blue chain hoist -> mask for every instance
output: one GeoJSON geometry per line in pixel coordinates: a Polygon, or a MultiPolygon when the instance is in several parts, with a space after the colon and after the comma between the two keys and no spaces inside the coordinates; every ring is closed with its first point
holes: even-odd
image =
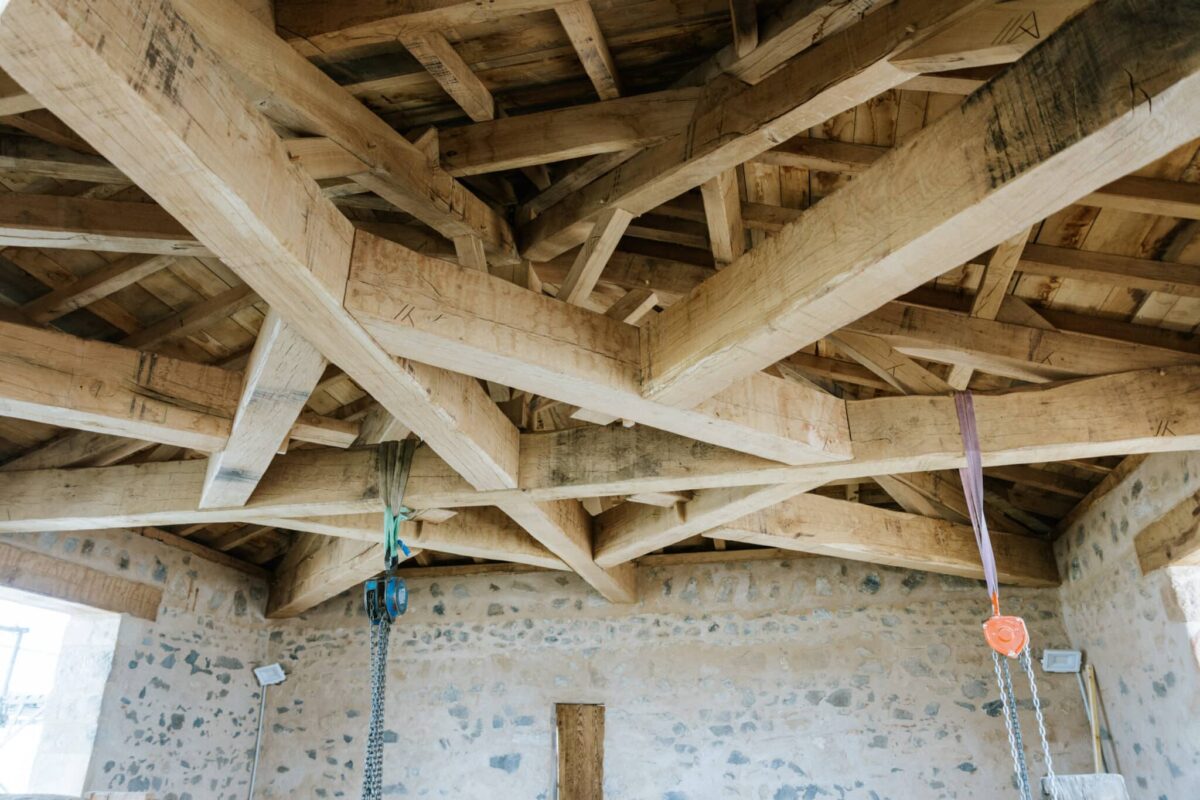
{"type": "Polygon", "coordinates": [[[378,451],[381,496],[385,502],[384,521],[384,573],[382,577],[370,579],[364,583],[364,604],[371,627],[371,709],[364,765],[363,800],[380,800],[382,795],[383,735],[388,642],[392,622],[406,611],[408,596],[405,582],[393,572],[398,563],[412,554],[400,535],[401,523],[411,520],[414,512],[404,504],[404,495],[417,442],[412,440],[401,442],[387,442],[380,445],[378,451]]]}

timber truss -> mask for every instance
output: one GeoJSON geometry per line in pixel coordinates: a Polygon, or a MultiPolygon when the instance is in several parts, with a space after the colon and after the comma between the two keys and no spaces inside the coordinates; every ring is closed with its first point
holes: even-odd
{"type": "Polygon", "coordinates": [[[379,442],[419,438],[405,501],[420,513],[403,527],[416,572],[510,569],[572,570],[611,602],[637,600],[636,563],[746,559],[806,552],[970,577],[982,574],[954,470],[964,463],[952,393],[974,390],[1001,579],[1022,586],[1058,582],[1050,540],[1142,453],[1200,448],[1200,240],[1200,4],[1191,0],[817,0],[639,3],[616,0],[438,0],[416,3],[220,0],[11,0],[0,7],[0,246],[1,532],[131,529],[272,580],[270,614],[296,615],[377,573],[382,565],[379,442]]]}

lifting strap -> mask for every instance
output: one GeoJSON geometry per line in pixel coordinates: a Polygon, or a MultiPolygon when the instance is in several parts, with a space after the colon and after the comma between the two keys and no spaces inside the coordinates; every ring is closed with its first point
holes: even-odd
{"type": "MultiPolygon", "coordinates": [[[[985,517],[982,461],[972,397],[968,391],[955,394],[955,404],[967,463],[959,472],[983,569],[992,615],[984,624],[985,639],[992,650],[993,664],[1001,700],[1019,796],[1023,800],[1036,800],[1028,771],[1014,690],[1009,665],[1009,658],[1018,660],[1027,677],[1039,732],[1046,771],[1046,784],[1053,800],[1058,800],[1058,790],[1030,653],[1029,636],[1024,620],[1019,617],[1001,615],[997,567],[985,517]]],[[[1036,797],[1042,797],[1040,789],[1036,797]]]]}

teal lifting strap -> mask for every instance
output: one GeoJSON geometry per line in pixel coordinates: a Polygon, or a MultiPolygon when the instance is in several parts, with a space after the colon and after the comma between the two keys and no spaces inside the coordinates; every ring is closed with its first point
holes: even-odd
{"type": "Polygon", "coordinates": [[[390,569],[396,566],[402,553],[406,559],[412,553],[399,535],[400,524],[412,519],[413,511],[403,503],[414,454],[418,443],[414,439],[401,442],[385,442],[378,447],[380,492],[385,504],[384,523],[385,567],[390,569]]]}

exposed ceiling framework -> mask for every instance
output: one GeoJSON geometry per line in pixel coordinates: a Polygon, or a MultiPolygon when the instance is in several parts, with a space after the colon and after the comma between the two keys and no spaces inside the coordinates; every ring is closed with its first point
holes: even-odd
{"type": "Polygon", "coordinates": [[[781,551],[821,554],[969,576],[981,574],[956,469],[963,462],[952,392],[974,390],[1002,579],[1032,586],[1057,582],[1049,541],[1132,454],[1200,447],[1200,33],[1194,5],[1150,0],[947,0],[726,2],[468,2],[331,4],[305,0],[11,0],[0,20],[0,338],[0,532],[128,528],[272,580],[271,614],[296,615],[379,571],[381,441],[420,438],[409,486],[411,570],[557,569],[574,571],[612,602],[637,598],[636,563],[777,557],[781,551]]]}

